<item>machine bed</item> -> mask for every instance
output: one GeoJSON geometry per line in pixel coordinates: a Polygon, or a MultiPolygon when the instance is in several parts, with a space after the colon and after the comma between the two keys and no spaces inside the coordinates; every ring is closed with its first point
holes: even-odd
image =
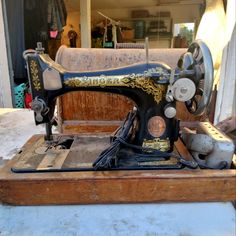
{"type": "MultiPolygon", "coordinates": [[[[24,154],[29,149],[31,153],[35,148],[35,143],[40,144],[43,139],[43,135],[34,135],[24,146],[21,153],[17,155],[2,168],[0,174],[0,202],[5,204],[20,205],[80,204],[119,203],[140,203],[169,202],[190,202],[223,201],[231,201],[235,200],[236,192],[235,184],[236,178],[236,169],[214,170],[193,169],[163,170],[140,170],[128,171],[124,170],[114,171],[81,171],[26,173],[15,173],[10,169],[19,167],[24,154]]],[[[92,157],[91,153],[94,154],[104,148],[106,137],[103,138],[99,137],[95,142],[95,136],[91,136],[90,140],[93,144],[87,142],[81,137],[81,145],[83,149],[76,149],[70,153],[76,152],[81,153],[77,156],[82,160],[82,156],[92,157]]],[[[79,167],[74,163],[73,155],[69,158],[65,160],[63,155],[54,164],[54,168],[69,167],[79,167]]],[[[191,160],[191,156],[182,142],[179,140],[175,144],[176,150],[183,156],[191,160]]],[[[39,162],[26,155],[27,158],[28,168],[34,166],[34,168],[39,167],[39,162]]],[[[41,159],[41,169],[50,164],[45,156],[43,163],[41,159]]]]}
{"type": "MultiPolygon", "coordinates": [[[[106,135],[54,135],[54,143],[50,144],[46,143],[43,136],[38,136],[37,140],[31,147],[22,149],[17,156],[17,162],[12,166],[12,171],[17,173],[38,172],[75,171],[93,171],[94,169],[93,164],[103,150],[110,146],[110,136],[106,135]],[[62,143],[64,144],[63,149],[56,148],[62,143]]],[[[177,159],[171,157],[167,160],[153,161],[148,161],[137,162],[135,158],[129,158],[134,154],[132,150],[128,148],[123,148],[120,152],[120,157],[116,168],[112,168],[109,170],[142,170],[149,169],[147,170],[156,169],[180,169],[184,167],[178,163],[177,159]]],[[[175,146],[174,154],[181,155],[175,146]]],[[[181,140],[178,141],[179,145],[181,144],[181,140]]],[[[190,159],[190,153],[187,158],[190,159]]]]}

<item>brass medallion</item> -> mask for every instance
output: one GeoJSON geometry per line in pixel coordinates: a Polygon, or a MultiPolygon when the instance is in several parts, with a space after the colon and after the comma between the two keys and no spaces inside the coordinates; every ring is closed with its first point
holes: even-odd
{"type": "Polygon", "coordinates": [[[166,124],[164,119],[160,116],[154,116],[150,118],[148,122],[148,131],[153,137],[157,138],[163,135],[165,131],[166,127],[166,124]]]}

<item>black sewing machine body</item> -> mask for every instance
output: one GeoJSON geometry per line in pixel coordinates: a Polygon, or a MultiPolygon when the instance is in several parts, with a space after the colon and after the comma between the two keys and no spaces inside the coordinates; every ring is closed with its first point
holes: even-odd
{"type": "MultiPolygon", "coordinates": [[[[187,53],[179,60],[177,69],[171,69],[168,65],[161,63],[142,63],[116,69],[111,69],[103,71],[85,72],[76,72],[66,71],[63,67],[51,60],[49,56],[40,51],[26,51],[24,55],[26,60],[29,80],[33,98],[32,107],[35,113],[35,118],[36,124],[46,123],[46,130],[45,143],[48,144],[47,150],[58,145],[59,141],[54,139],[51,130],[51,124],[53,120],[56,98],[66,93],[74,91],[88,91],[107,92],[120,94],[130,98],[135,102],[136,106],[127,116],[123,124],[117,131],[111,139],[111,145],[103,151],[93,163],[91,170],[132,169],[146,168],[151,169],[165,168],[169,169],[174,168],[181,168],[185,166],[192,168],[196,168],[196,163],[187,161],[173,152],[174,142],[179,138],[179,121],[175,118],[176,112],[175,103],[178,101],[184,102],[190,112],[197,115],[202,113],[209,102],[213,76],[211,56],[209,51],[205,44],[200,41],[192,44],[187,53]],[[177,159],[178,163],[159,166],[158,162],[168,160],[173,157],[177,159]],[[205,86],[204,90],[198,86],[203,82],[205,86]],[[148,163],[146,166],[142,163],[148,163]],[[210,78],[209,82],[206,78],[210,78]]],[[[61,146],[65,147],[69,141],[65,140],[61,146]]],[[[17,172],[21,172],[23,169],[12,168],[17,172]]]]}
{"type": "MultiPolygon", "coordinates": [[[[135,102],[137,109],[138,128],[135,137],[134,143],[142,146],[144,140],[150,141],[156,139],[165,140],[168,147],[164,151],[170,150],[174,142],[178,137],[179,130],[178,123],[175,118],[167,118],[164,114],[164,107],[170,103],[165,100],[165,97],[169,83],[169,77],[171,70],[167,65],[158,63],[146,63],[138,64],[117,69],[92,72],[67,72],[60,66],[54,62],[46,54],[35,54],[28,57],[29,74],[31,85],[31,89],[33,97],[44,101],[44,106],[48,112],[41,112],[41,120],[37,119],[37,111],[35,115],[36,124],[46,123],[51,121],[53,117],[56,98],[66,93],[74,91],[89,91],[108,92],[120,94],[130,98],[135,102]],[[156,117],[163,129],[155,132],[160,133],[155,137],[150,132],[152,124],[147,122],[153,117],[156,117]],[[36,81],[36,75],[35,71],[37,71],[37,84],[36,81]],[[162,77],[163,73],[167,76],[162,77]]],[[[171,102],[172,107],[175,107],[175,102],[171,102]]]]}

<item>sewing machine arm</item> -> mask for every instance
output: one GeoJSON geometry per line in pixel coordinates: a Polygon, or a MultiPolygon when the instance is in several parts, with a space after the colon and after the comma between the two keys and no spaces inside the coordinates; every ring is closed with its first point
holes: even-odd
{"type": "Polygon", "coordinates": [[[36,124],[46,123],[49,124],[53,117],[57,97],[72,91],[87,91],[110,92],[120,94],[130,98],[135,102],[137,110],[138,127],[135,141],[137,145],[142,145],[145,140],[153,140],[156,138],[160,138],[164,140],[168,140],[168,149],[172,146],[174,142],[178,137],[178,122],[173,118],[169,118],[164,115],[165,107],[175,109],[175,102],[166,102],[165,97],[169,81],[170,68],[167,65],[158,63],[142,64],[138,64],[131,66],[111,70],[91,72],[69,72],[59,65],[50,59],[48,55],[44,54],[31,53],[27,57],[27,62],[31,88],[33,98],[32,107],[35,113],[35,118],[36,124]],[[160,133],[154,135],[150,133],[151,120],[153,117],[158,119],[159,125],[165,126],[160,133]]]}

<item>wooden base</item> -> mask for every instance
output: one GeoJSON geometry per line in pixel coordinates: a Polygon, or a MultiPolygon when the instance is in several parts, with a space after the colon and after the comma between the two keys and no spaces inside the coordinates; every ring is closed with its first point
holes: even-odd
{"type": "MultiPolygon", "coordinates": [[[[73,204],[90,204],[113,203],[143,203],[166,202],[192,202],[215,201],[232,201],[236,199],[236,170],[175,170],[123,171],[72,172],[40,173],[35,173],[19,174],[11,172],[11,168],[18,160],[18,155],[3,167],[0,172],[0,202],[5,204],[20,205],[40,205],[73,204]]],[[[30,146],[43,136],[37,135],[31,138],[24,147],[30,146]]],[[[178,143],[177,145],[180,152],[185,155],[189,155],[182,143],[178,143]]]]}
{"type": "Polygon", "coordinates": [[[122,123],[122,121],[65,121],[61,124],[60,125],[60,132],[64,134],[92,134],[97,133],[95,134],[104,133],[109,134],[115,131],[122,123]]]}

